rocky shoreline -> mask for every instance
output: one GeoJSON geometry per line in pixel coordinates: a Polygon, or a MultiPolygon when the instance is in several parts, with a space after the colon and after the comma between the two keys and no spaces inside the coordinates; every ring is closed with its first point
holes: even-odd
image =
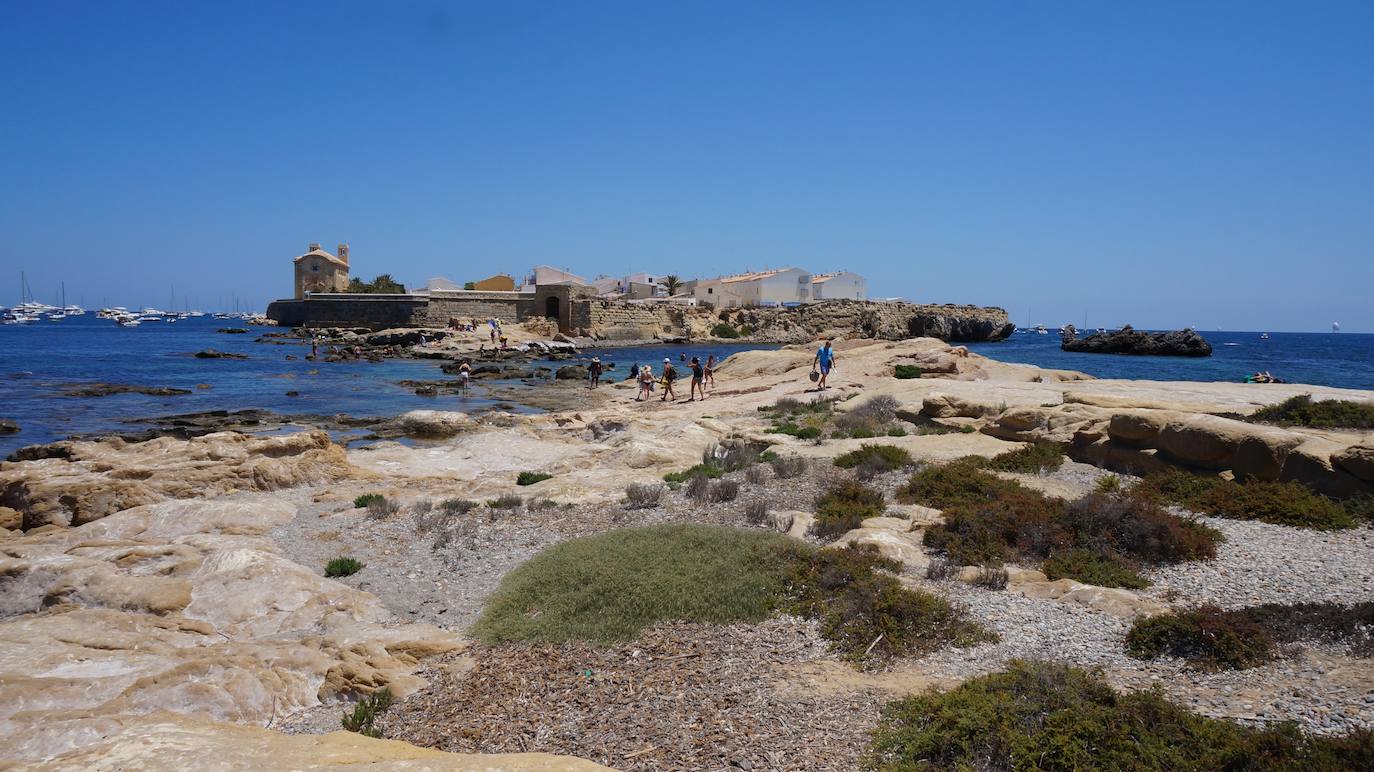
{"type": "MultiPolygon", "coordinates": [[[[16,655],[0,665],[0,760],[65,768],[117,757],[127,765],[155,763],[162,739],[194,738],[190,747],[270,764],[245,746],[299,748],[287,734],[338,730],[340,714],[359,697],[386,685],[401,700],[378,724],[394,742],[328,734],[319,741],[375,763],[421,758],[436,768],[667,768],[854,768],[883,704],[897,696],[953,686],[1026,657],[1100,668],[1119,689],[1160,688],[1169,699],[1200,714],[1261,727],[1291,720],[1308,733],[1332,735],[1374,727],[1374,666],[1341,645],[1305,642],[1272,663],[1243,671],[1201,672],[1176,659],[1137,660],[1121,644],[1134,619],[1208,603],[1234,607],[1270,602],[1374,602],[1374,531],[1367,524],[1330,533],[1260,522],[1198,518],[1226,536],[1213,559],[1148,570],[1149,589],[1120,589],[1049,577],[1034,566],[1008,565],[1002,589],[982,587],[975,566],[931,578],[935,555],[920,536],[944,520],[939,510],[894,503],[911,469],[865,478],[884,498],[884,512],[841,536],[840,544],[871,544],[896,562],[900,584],[945,598],[1001,638],[969,648],[942,648],[861,671],[832,650],[813,622],[791,617],[725,625],[664,623],[621,647],[474,642],[467,635],[490,594],[510,572],[549,546],[626,527],[680,523],[788,531],[815,547],[835,541],[808,533],[818,495],[856,473],[835,467],[834,458],[877,442],[903,449],[918,470],[969,455],[989,457],[1036,443],[1054,445],[1076,459],[1053,471],[1008,477],[1071,500],[1152,464],[1296,480],[1349,498],[1374,488],[1363,461],[1374,449],[1371,433],[1262,427],[1232,418],[1296,394],[1374,401],[1374,393],[1300,386],[1109,381],[1067,372],[1001,364],[931,338],[886,340],[882,322],[869,337],[841,341],[827,409],[837,423],[879,397],[892,400],[891,436],[779,434],[769,411],[781,401],[813,402],[810,346],[744,352],[723,363],[704,402],[636,403],[634,385],[615,379],[597,390],[535,370],[526,359],[574,356],[575,342],[535,345],[536,333],[511,329],[515,351],[482,361],[514,404],[546,401],[546,413],[415,411],[396,417],[295,416],[219,411],[160,419],[149,430],[166,436],[78,440],[28,448],[0,466],[0,637],[16,655]],[[761,462],[722,474],[729,498],[702,499],[684,484],[643,507],[625,502],[629,485],[656,486],[724,446],[762,448],[802,466],[800,474],[761,462]],[[319,430],[280,436],[246,434],[287,421],[372,433],[369,444],[347,449],[319,430]],[[363,564],[351,575],[326,579],[324,564],[346,554],[363,564]],[[189,691],[191,678],[217,688],[189,691]]],[[[477,336],[394,330],[386,337],[345,331],[319,334],[331,346],[368,357],[395,346],[409,356],[455,359],[480,351],[477,336]]]]}

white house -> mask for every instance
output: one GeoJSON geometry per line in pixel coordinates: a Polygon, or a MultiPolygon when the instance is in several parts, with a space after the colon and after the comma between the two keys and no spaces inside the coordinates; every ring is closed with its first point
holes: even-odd
{"type": "Polygon", "coordinates": [[[539,286],[564,285],[588,286],[588,282],[582,277],[560,269],[545,265],[541,265],[533,268],[530,275],[526,278],[522,291],[529,292],[539,286]]]}
{"type": "Polygon", "coordinates": [[[866,280],[860,275],[845,271],[840,271],[835,273],[819,274],[812,276],[812,298],[816,301],[837,299],[868,300],[866,280]]]}
{"type": "Polygon", "coordinates": [[[694,294],[698,302],[720,308],[751,306],[793,305],[811,302],[812,275],[801,269],[793,267],[782,269],[743,274],[698,282],[694,294]]]}

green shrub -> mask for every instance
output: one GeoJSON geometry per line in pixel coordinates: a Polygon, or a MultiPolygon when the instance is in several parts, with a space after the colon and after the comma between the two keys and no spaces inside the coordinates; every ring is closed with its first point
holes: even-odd
{"type": "Polygon", "coordinates": [[[1246,668],[1269,661],[1275,657],[1276,648],[1272,639],[1261,626],[1241,613],[1224,611],[1214,606],[1204,606],[1194,611],[1152,617],[1136,621],[1126,636],[1125,645],[1128,654],[1138,659],[1151,659],[1166,655],[1186,659],[1192,666],[1210,670],[1246,668]]]}
{"type": "Polygon", "coordinates": [[[824,538],[836,537],[860,526],[863,520],[883,515],[885,509],[883,493],[854,480],[842,480],[834,484],[815,500],[815,520],[811,529],[812,534],[824,538]]]}
{"type": "Polygon", "coordinates": [[[1126,639],[1126,651],[1136,658],[1147,659],[1165,655],[1180,657],[1199,669],[1241,669],[1264,663],[1276,657],[1280,646],[1309,641],[1351,644],[1351,653],[1360,657],[1374,657],[1374,601],[1350,605],[1332,603],[1268,604],[1225,611],[1208,606],[1176,614],[1153,617],[1135,622],[1126,639]]]}
{"type": "Polygon", "coordinates": [[[507,575],[490,599],[472,634],[488,643],[518,640],[586,640],[603,644],[632,639],[644,627],[661,622],[679,620],[724,624],[737,621],[757,622],[779,611],[820,620],[823,634],[847,657],[858,659],[929,651],[946,644],[964,645],[991,638],[989,634],[939,597],[906,589],[881,570],[894,568],[870,547],[821,551],[770,531],[689,524],[675,524],[618,530],[553,545],[507,575]]]}
{"type": "Polygon", "coordinates": [[[848,452],[834,459],[835,466],[847,469],[852,469],[866,463],[883,467],[885,472],[911,465],[913,461],[909,453],[904,449],[889,445],[864,444],[860,449],[848,452]]]}
{"type": "Polygon", "coordinates": [[[823,635],[850,660],[861,660],[875,656],[914,656],[932,651],[944,645],[968,646],[996,639],[995,635],[967,619],[947,601],[935,595],[904,588],[897,579],[881,571],[897,571],[898,565],[882,557],[872,545],[851,545],[845,548],[801,549],[791,562],[785,585],[792,590],[788,610],[797,615],[820,620],[823,635]]]}
{"type": "Polygon", "coordinates": [[[356,497],[353,503],[355,508],[366,508],[374,502],[384,501],[385,497],[381,494],[373,493],[368,493],[356,497]]]}
{"type": "Polygon", "coordinates": [[[997,566],[1007,561],[1031,562],[1048,560],[1055,552],[1066,552],[1046,567],[1084,582],[1111,581],[1105,586],[1126,586],[1143,581],[1136,573],[1141,566],[1212,558],[1221,536],[1216,530],[1171,514],[1149,499],[1130,496],[1094,493],[1072,503],[1052,499],[1012,481],[1002,479],[985,470],[981,459],[969,458],[943,465],[928,467],[917,472],[898,493],[899,500],[933,507],[944,511],[945,522],[925,530],[925,545],[945,552],[948,559],[959,564],[997,566]],[[1088,550],[1097,556],[1092,562],[1069,550],[1088,550]]]}
{"type": "Polygon", "coordinates": [[[1328,428],[1374,429],[1374,403],[1365,403],[1346,400],[1326,400],[1314,401],[1311,395],[1298,395],[1278,404],[1261,408],[1249,416],[1247,420],[1255,422],[1328,428]]]}
{"type": "Polygon", "coordinates": [[[382,732],[375,724],[376,719],[392,705],[394,700],[389,688],[384,687],[357,701],[352,711],[344,713],[341,720],[342,727],[349,731],[359,733],[369,737],[382,738],[382,732]]]}
{"type": "Polygon", "coordinates": [[[999,496],[1011,492],[1026,489],[1016,482],[1005,480],[985,471],[986,460],[975,456],[970,456],[945,464],[928,466],[917,472],[898,492],[898,500],[904,503],[917,503],[945,511],[970,511],[999,496]]]}
{"type": "Polygon", "coordinates": [[[906,364],[897,364],[894,368],[894,374],[897,379],[919,379],[922,375],[922,370],[919,366],[906,364]]]}
{"type": "Polygon", "coordinates": [[[507,509],[518,509],[524,504],[523,500],[520,496],[513,494],[505,494],[495,499],[486,501],[487,507],[494,510],[507,509]]]}
{"type": "Polygon", "coordinates": [[[1229,721],[1198,716],[1168,702],[1158,691],[1116,692],[1096,673],[1055,663],[1011,661],[1005,671],[975,678],[952,690],[905,698],[885,706],[864,765],[885,772],[943,769],[978,770],[1150,770],[1367,769],[1374,765],[1374,733],[1360,730],[1339,738],[1305,735],[1291,725],[1256,730],[1229,721]]]}
{"type": "Polygon", "coordinates": [[[1107,474],[1097,479],[1094,487],[1096,491],[1103,493],[1114,494],[1122,491],[1122,482],[1120,477],[1115,474],[1107,474]]]}
{"type": "Polygon", "coordinates": [[[518,474],[516,482],[518,486],[528,486],[549,479],[553,476],[547,473],[527,471],[523,471],[518,474]]]}
{"type": "Polygon", "coordinates": [[[472,633],[483,641],[539,640],[556,641],[576,639],[605,643],[632,639],[643,627],[662,621],[680,620],[720,623],[763,620],[772,613],[782,588],[776,570],[777,553],[788,543],[787,536],[754,529],[736,529],[713,526],[678,524],[619,530],[553,545],[507,575],[488,602],[472,633]]]}
{"type": "Polygon", "coordinates": [[[1328,643],[1350,643],[1353,656],[1374,659],[1374,602],[1347,604],[1329,603],[1273,604],[1247,607],[1238,611],[1264,629],[1278,644],[1292,644],[1304,641],[1318,641],[1328,643]]]}
{"type": "Polygon", "coordinates": [[[352,575],[362,569],[365,565],[354,558],[346,556],[341,556],[330,560],[326,565],[324,573],[326,577],[334,578],[352,575]]]}
{"type": "Polygon", "coordinates": [[[1081,547],[1054,551],[1043,564],[1042,569],[1050,580],[1066,578],[1097,586],[1139,589],[1147,587],[1150,583],[1120,560],[1081,547]]]}
{"type": "Polygon", "coordinates": [[[711,334],[715,337],[719,338],[736,339],[740,337],[740,332],[728,323],[723,321],[716,324],[712,329],[711,334]]]}
{"type": "Polygon", "coordinates": [[[907,436],[907,432],[902,426],[894,426],[896,427],[889,428],[887,432],[887,436],[892,437],[900,437],[907,436]]]}
{"type": "Polygon", "coordinates": [[[1064,461],[1064,450],[1061,446],[1051,443],[1033,443],[1018,449],[1002,453],[992,458],[989,463],[990,468],[1001,471],[1023,473],[1039,473],[1057,470],[1064,461]]]}
{"type": "Polygon", "coordinates": [[[784,434],[805,440],[808,439],[814,439],[821,436],[822,432],[820,427],[811,425],[805,426],[800,426],[791,422],[785,422],[776,424],[767,432],[784,434]]]}
{"type": "Polygon", "coordinates": [[[1233,519],[1254,520],[1275,524],[1323,530],[1347,529],[1356,525],[1356,518],[1342,504],[1320,495],[1298,481],[1250,481],[1243,484],[1213,476],[1195,475],[1178,469],[1149,476],[1132,490],[1134,495],[1178,505],[1201,514],[1233,519]]]}

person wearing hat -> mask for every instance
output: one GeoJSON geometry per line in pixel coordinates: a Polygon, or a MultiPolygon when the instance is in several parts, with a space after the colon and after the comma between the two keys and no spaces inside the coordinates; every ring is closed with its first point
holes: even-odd
{"type": "Polygon", "coordinates": [[[599,357],[594,357],[588,369],[589,388],[595,389],[598,385],[603,371],[603,367],[599,357]]]}
{"type": "Polygon", "coordinates": [[[667,402],[670,397],[675,401],[676,396],[673,390],[673,383],[677,375],[670,358],[665,357],[663,366],[662,379],[664,391],[661,401],[667,402]]]}

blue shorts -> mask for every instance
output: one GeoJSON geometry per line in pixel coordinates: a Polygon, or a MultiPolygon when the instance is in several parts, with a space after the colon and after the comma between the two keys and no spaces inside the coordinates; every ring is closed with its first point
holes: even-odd
{"type": "Polygon", "coordinates": [[[819,366],[822,375],[828,375],[834,363],[821,363],[819,366]]]}

